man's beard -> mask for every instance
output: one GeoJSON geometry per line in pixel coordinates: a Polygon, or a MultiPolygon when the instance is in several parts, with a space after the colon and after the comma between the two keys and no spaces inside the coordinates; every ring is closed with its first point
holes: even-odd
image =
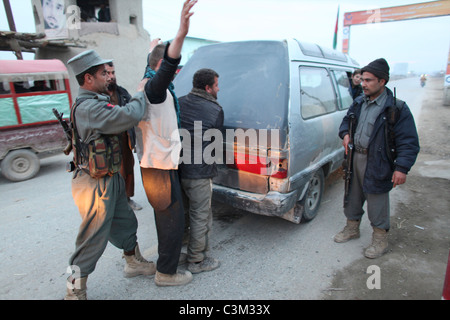
{"type": "Polygon", "coordinates": [[[107,87],[108,91],[115,91],[117,88],[117,83],[115,82],[110,82],[107,87]]]}

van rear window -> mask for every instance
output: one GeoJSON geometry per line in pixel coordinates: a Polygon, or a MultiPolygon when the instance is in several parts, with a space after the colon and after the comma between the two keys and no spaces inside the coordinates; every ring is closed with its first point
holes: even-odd
{"type": "Polygon", "coordinates": [[[192,78],[194,73],[201,68],[212,68],[219,74],[219,86],[218,101],[224,111],[224,128],[235,128],[276,129],[287,127],[287,122],[289,83],[289,70],[287,46],[285,42],[275,41],[250,41],[218,44],[203,47],[198,49],[174,80],[175,88],[178,97],[188,94],[192,88],[192,78]]]}

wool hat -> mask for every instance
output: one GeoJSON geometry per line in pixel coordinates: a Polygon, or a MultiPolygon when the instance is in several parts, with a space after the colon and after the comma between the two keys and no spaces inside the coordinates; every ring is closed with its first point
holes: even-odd
{"type": "Polygon", "coordinates": [[[373,61],[363,68],[361,70],[362,73],[367,72],[369,72],[373,74],[378,78],[386,80],[386,84],[389,80],[389,70],[390,70],[389,66],[387,62],[384,58],[380,58],[373,61]]]}
{"type": "Polygon", "coordinates": [[[92,50],[88,50],[79,54],[68,61],[68,65],[70,65],[76,76],[86,71],[92,67],[108,63],[113,61],[111,60],[105,60],[100,57],[96,51],[92,50]]]}

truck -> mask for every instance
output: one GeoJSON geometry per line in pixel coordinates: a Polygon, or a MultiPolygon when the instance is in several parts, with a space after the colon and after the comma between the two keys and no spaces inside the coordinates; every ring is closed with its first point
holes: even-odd
{"type": "Polygon", "coordinates": [[[66,135],[54,113],[53,108],[67,118],[70,114],[70,108],[72,101],[68,70],[62,61],[54,59],[46,60],[0,60],[0,169],[3,176],[7,179],[14,182],[22,181],[33,178],[40,171],[40,159],[45,156],[51,155],[64,150],[68,143],[66,135]]]}

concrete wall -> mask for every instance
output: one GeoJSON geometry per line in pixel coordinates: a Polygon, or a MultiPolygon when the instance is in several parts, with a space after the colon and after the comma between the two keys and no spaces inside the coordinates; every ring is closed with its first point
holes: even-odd
{"type": "MultiPolygon", "coordinates": [[[[81,48],[70,47],[58,49],[52,48],[45,48],[39,49],[36,55],[36,59],[59,59],[67,65],[68,60],[78,54],[86,50],[93,49],[97,51],[101,57],[114,60],[118,84],[124,87],[133,95],[136,91],[137,85],[143,76],[146,64],[150,41],[150,36],[143,26],[142,0],[109,0],[112,21],[110,26],[104,26],[108,29],[115,30],[115,32],[94,32],[101,25],[97,22],[81,23],[79,28],[69,29],[69,42],[75,42],[87,47],[81,48]],[[98,24],[90,27],[89,24],[98,24]],[[95,30],[89,34],[89,30],[95,30]]],[[[33,5],[35,16],[37,32],[44,32],[43,18],[41,9],[41,0],[31,0],[33,5]]],[[[73,97],[77,96],[79,86],[69,66],[70,81],[73,97]]],[[[71,5],[76,5],[76,0],[65,0],[66,9],[71,5]]],[[[69,16],[68,12],[65,16],[69,16]]]]}

